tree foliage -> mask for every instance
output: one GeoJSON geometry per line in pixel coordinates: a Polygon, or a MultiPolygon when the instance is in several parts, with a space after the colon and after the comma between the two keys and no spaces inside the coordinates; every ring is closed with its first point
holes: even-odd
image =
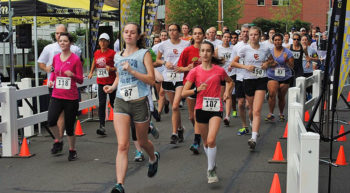
{"type": "Polygon", "coordinates": [[[300,15],[302,7],[302,5],[301,0],[283,0],[278,2],[280,2],[280,5],[278,5],[278,9],[276,9],[276,7],[270,9],[270,11],[273,16],[272,18],[275,20],[277,20],[283,22],[285,30],[289,30],[292,26],[293,22],[298,19],[300,19],[300,15]]]}
{"type": "Polygon", "coordinates": [[[268,32],[269,29],[274,28],[276,31],[277,32],[283,33],[289,31],[290,31],[291,28],[294,27],[298,30],[302,27],[306,28],[308,31],[310,28],[311,24],[307,22],[297,19],[289,22],[290,27],[286,30],[285,25],[286,27],[286,25],[285,21],[281,20],[270,20],[262,18],[257,18],[251,22],[253,23],[253,24],[261,28],[263,32],[268,32]]]}
{"type": "MultiPolygon", "coordinates": [[[[217,20],[218,20],[218,0],[170,0],[167,6],[170,11],[166,13],[168,17],[166,23],[168,24],[173,23],[181,24],[186,23],[190,25],[190,26],[199,25],[206,29],[212,26],[218,26],[217,20]]],[[[228,26],[230,29],[234,29],[236,27],[238,20],[241,16],[241,6],[243,5],[242,0],[225,0],[223,8],[224,10],[224,25],[228,26]]]]}

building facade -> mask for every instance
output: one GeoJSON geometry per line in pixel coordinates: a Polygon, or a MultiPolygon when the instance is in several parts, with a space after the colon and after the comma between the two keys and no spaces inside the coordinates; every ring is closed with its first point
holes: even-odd
{"type": "MultiPolygon", "coordinates": [[[[293,3],[294,0],[244,0],[243,10],[242,14],[242,18],[238,22],[239,24],[250,23],[255,19],[259,17],[267,19],[272,19],[274,11],[280,8],[280,5],[288,5],[289,3],[293,3]]],[[[330,0],[299,0],[301,4],[301,8],[300,19],[307,22],[311,23],[313,28],[317,26],[320,27],[321,31],[325,31],[327,28],[328,13],[330,5],[330,0]]]]}

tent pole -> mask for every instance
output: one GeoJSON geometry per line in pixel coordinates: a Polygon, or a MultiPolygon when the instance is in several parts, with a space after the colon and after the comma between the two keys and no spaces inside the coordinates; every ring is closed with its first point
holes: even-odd
{"type": "MultiPolygon", "coordinates": [[[[39,85],[39,79],[38,72],[39,70],[37,58],[38,58],[38,46],[37,39],[38,41],[37,32],[37,16],[34,16],[34,51],[35,69],[35,86],[38,87],[39,85]]],[[[40,113],[40,102],[39,97],[36,97],[37,103],[37,113],[40,113]]],[[[39,122],[38,127],[38,136],[41,136],[42,134],[41,129],[41,125],[39,122]]]]}
{"type": "MultiPolygon", "coordinates": [[[[6,68],[6,50],[5,43],[7,42],[3,42],[3,75],[4,77],[8,77],[9,76],[6,68]]],[[[2,26],[3,32],[5,32],[6,25],[5,24],[2,26]]]]}
{"type": "Polygon", "coordinates": [[[84,23],[86,24],[86,28],[85,41],[86,47],[85,45],[86,51],[86,60],[88,61],[87,66],[87,72],[90,72],[90,67],[91,69],[90,63],[90,59],[89,44],[89,27],[88,22],[84,23]]]}
{"type": "Polygon", "coordinates": [[[10,35],[9,42],[9,53],[10,57],[9,61],[11,69],[10,81],[10,85],[13,86],[15,83],[15,78],[14,65],[13,60],[14,62],[13,44],[13,28],[12,24],[13,8],[11,6],[11,0],[9,0],[8,4],[9,8],[9,37],[10,35]]]}

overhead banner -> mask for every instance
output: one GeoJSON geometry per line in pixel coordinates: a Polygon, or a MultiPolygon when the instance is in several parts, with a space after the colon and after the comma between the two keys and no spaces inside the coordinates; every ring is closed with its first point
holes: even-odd
{"type": "Polygon", "coordinates": [[[120,26],[119,24],[120,30],[120,50],[122,50],[124,45],[124,42],[122,36],[122,30],[123,30],[128,18],[130,9],[130,4],[131,0],[120,0],[120,26]]]}
{"type": "Polygon", "coordinates": [[[98,30],[102,12],[102,8],[104,3],[104,0],[91,0],[90,3],[90,15],[91,13],[90,20],[90,58],[93,58],[93,54],[96,48],[97,39],[98,34],[98,30]]]}
{"type": "Polygon", "coordinates": [[[346,8],[346,13],[344,31],[343,43],[342,54],[340,70],[339,82],[338,93],[338,100],[339,98],[339,97],[342,92],[343,86],[344,88],[345,83],[350,71],[350,51],[349,47],[350,41],[350,3],[347,3],[346,8]]]}
{"type": "Polygon", "coordinates": [[[159,4],[159,0],[144,0],[146,1],[145,5],[144,16],[142,20],[141,18],[141,21],[144,20],[144,28],[143,28],[146,35],[146,46],[151,48],[152,42],[151,36],[154,24],[155,18],[157,13],[157,9],[159,4]]]}

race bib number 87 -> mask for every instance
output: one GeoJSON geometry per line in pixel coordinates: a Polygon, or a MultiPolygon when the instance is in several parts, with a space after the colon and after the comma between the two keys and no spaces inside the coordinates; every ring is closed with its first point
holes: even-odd
{"type": "Polygon", "coordinates": [[[203,101],[202,108],[203,111],[212,111],[216,112],[220,111],[220,98],[208,97],[203,97],[203,101]]]}
{"type": "Polygon", "coordinates": [[[133,86],[126,86],[121,88],[120,90],[120,94],[122,97],[124,101],[128,101],[135,100],[139,98],[138,87],[137,89],[136,85],[131,85],[133,86]]]}
{"type": "Polygon", "coordinates": [[[57,89],[64,89],[69,90],[71,87],[71,78],[69,77],[57,77],[55,81],[55,85],[57,89]]]}

